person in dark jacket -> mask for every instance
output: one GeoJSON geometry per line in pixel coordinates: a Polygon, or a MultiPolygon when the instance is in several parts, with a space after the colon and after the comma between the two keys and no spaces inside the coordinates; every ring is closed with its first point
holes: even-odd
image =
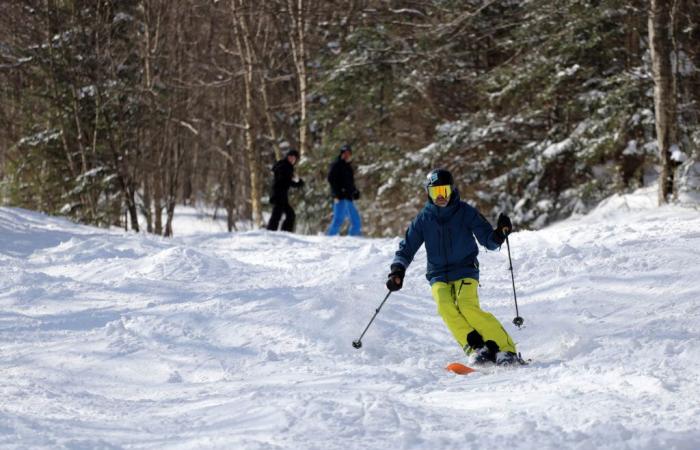
{"type": "Polygon", "coordinates": [[[330,236],[338,235],[343,224],[346,218],[349,218],[350,224],[348,234],[352,236],[361,236],[361,221],[360,216],[354,204],[354,200],[359,199],[360,194],[356,187],[355,188],[353,169],[350,163],[352,158],[352,149],[350,145],[346,144],[340,148],[340,153],[338,157],[331,165],[327,179],[330,185],[332,195],[334,199],[333,212],[333,217],[327,233],[330,236]]]}
{"type": "Polygon", "coordinates": [[[515,344],[499,321],[491,313],[481,310],[477,290],[479,283],[479,269],[477,241],[490,250],[499,249],[512,227],[510,219],[504,214],[499,215],[497,227],[493,229],[489,223],[477,209],[460,200],[452,175],[447,170],[437,169],[429,173],[426,185],[428,200],[425,206],[410,224],[391,265],[387,287],[391,292],[401,289],[406,270],[420,247],[425,243],[427,258],[427,277],[439,313],[456,340],[467,355],[472,355],[475,363],[493,362],[497,364],[513,364],[518,360],[515,344]]]}
{"type": "Polygon", "coordinates": [[[274,178],[270,200],[273,205],[273,209],[267,227],[268,230],[277,231],[282,215],[285,216],[281,229],[285,231],[293,232],[295,221],[295,212],[289,203],[288,194],[290,187],[301,188],[304,184],[303,180],[297,178],[294,174],[294,167],[299,160],[300,156],[299,152],[295,149],[289,149],[286,153],[285,158],[278,161],[273,167],[274,178]]]}

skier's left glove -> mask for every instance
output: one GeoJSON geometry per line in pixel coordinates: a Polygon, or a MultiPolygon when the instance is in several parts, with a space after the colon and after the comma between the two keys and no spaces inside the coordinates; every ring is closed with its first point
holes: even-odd
{"type": "Polygon", "coordinates": [[[512,230],[513,227],[510,219],[505,213],[501,213],[497,220],[497,224],[496,229],[494,232],[494,239],[499,245],[503,243],[512,230]]]}
{"type": "Polygon", "coordinates": [[[360,192],[358,190],[354,190],[352,197],[354,200],[358,200],[360,197],[360,192]]]}
{"type": "Polygon", "coordinates": [[[391,272],[389,273],[388,278],[386,285],[389,290],[393,292],[401,289],[403,285],[403,281],[405,274],[405,269],[402,265],[398,264],[392,264],[390,268],[391,272]]]}

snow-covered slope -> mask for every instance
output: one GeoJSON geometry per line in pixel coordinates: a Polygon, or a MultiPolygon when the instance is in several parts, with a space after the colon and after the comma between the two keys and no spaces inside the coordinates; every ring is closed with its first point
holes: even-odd
{"type": "Polygon", "coordinates": [[[387,268],[398,241],[247,232],[243,233],[192,233],[172,240],[89,228],[18,209],[0,207],[0,444],[4,448],[159,448],[310,449],[459,448],[700,449],[700,213],[674,207],[655,208],[648,192],[612,199],[588,216],[569,220],[537,232],[518,232],[511,239],[520,308],[526,327],[519,331],[510,323],[514,314],[506,251],[482,253],[482,305],[500,317],[532,365],[458,377],[442,370],[446,363],[461,359],[461,352],[438,317],[423,272],[426,256],[422,250],[409,270],[405,289],[391,296],[356,351],[352,345],[382,299],[387,268]]]}

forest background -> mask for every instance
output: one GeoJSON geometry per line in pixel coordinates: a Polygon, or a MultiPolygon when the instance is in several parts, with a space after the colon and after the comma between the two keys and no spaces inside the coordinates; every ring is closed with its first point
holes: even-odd
{"type": "Polygon", "coordinates": [[[4,0],[0,4],[0,202],[69,217],[79,222],[172,236],[176,204],[200,205],[228,217],[229,230],[263,224],[273,164],[291,146],[303,154],[297,170],[307,185],[291,195],[298,214],[297,232],[323,232],[330,220],[332,202],[325,175],[341,144],[352,144],[365,233],[374,236],[398,235],[425,201],[421,182],[430,168],[443,167],[453,171],[462,196],[492,220],[499,211],[508,211],[519,227],[537,228],[575,213],[585,213],[606,197],[658,182],[660,202],[698,203],[700,196],[700,0],[507,0],[344,0],[4,0]]]}

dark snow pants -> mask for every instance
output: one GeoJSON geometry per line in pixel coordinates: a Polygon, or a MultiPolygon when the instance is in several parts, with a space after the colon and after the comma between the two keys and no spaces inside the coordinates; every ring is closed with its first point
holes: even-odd
{"type": "Polygon", "coordinates": [[[278,202],[274,203],[272,213],[269,220],[267,228],[268,230],[277,231],[282,215],[286,216],[280,228],[284,231],[293,232],[295,221],[295,212],[288,202],[278,202]]]}

